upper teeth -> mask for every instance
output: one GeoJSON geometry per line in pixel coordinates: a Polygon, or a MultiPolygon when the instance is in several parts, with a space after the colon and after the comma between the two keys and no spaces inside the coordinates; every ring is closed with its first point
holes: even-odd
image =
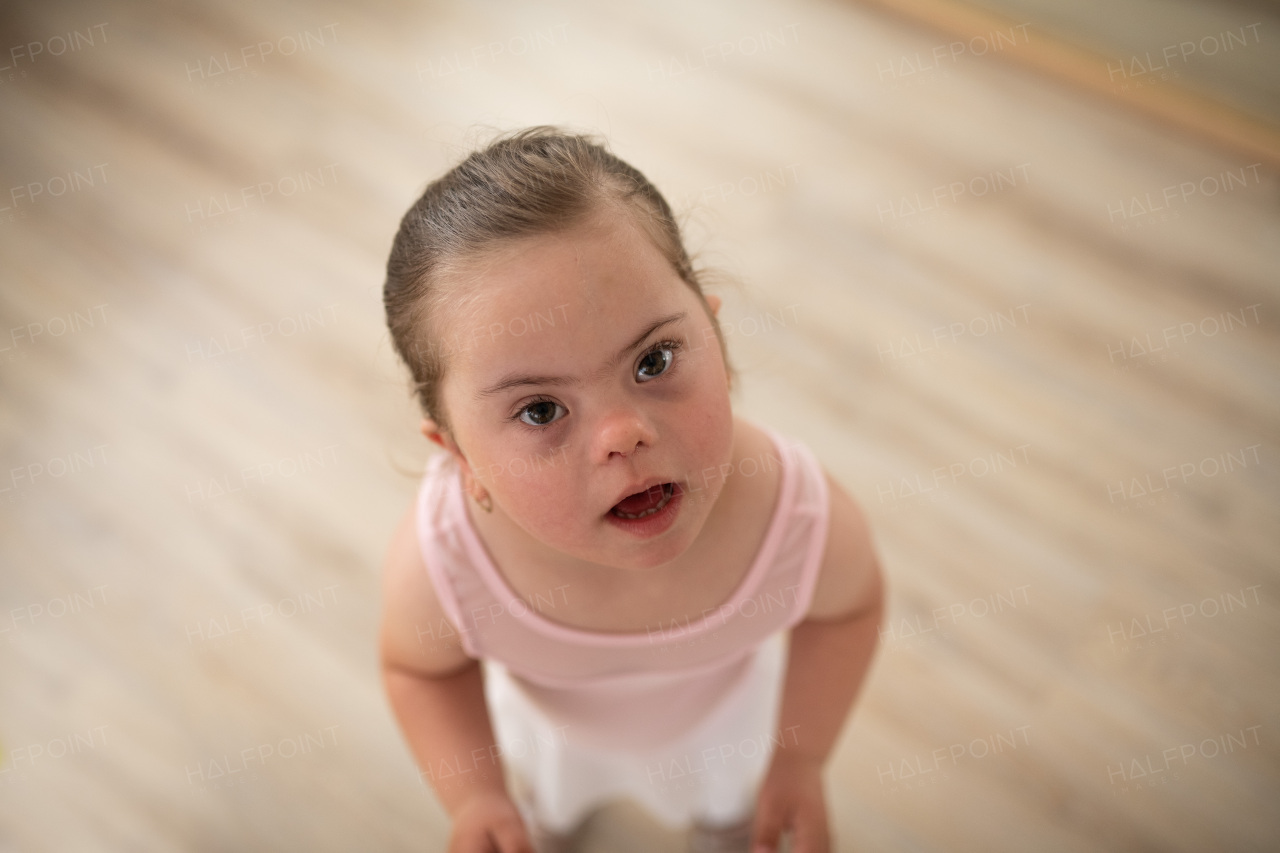
{"type": "Polygon", "coordinates": [[[641,518],[655,513],[665,507],[673,495],[673,491],[668,484],[662,484],[663,495],[657,505],[642,512],[635,514],[624,512],[616,508],[611,511],[615,514],[620,517],[631,519],[641,518]]]}

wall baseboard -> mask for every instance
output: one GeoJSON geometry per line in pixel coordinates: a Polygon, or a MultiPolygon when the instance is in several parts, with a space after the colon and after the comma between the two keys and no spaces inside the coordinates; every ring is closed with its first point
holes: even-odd
{"type": "MultiPolygon", "coordinates": [[[[1198,93],[1172,80],[1139,88],[1117,85],[1112,76],[1119,58],[1102,55],[1039,30],[1032,30],[1026,43],[1015,50],[991,51],[992,58],[1020,65],[1129,108],[1167,126],[1182,130],[1218,147],[1259,159],[1273,168],[1280,168],[1280,128],[1268,121],[1198,93]]],[[[968,40],[1023,26],[1016,21],[957,0],[857,0],[953,38],[968,40]]]]}

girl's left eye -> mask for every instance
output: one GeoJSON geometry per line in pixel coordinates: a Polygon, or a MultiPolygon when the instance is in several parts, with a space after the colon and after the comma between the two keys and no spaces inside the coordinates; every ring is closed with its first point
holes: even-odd
{"type": "Polygon", "coordinates": [[[636,377],[639,382],[647,382],[660,376],[670,370],[675,358],[675,351],[680,347],[680,343],[675,341],[665,341],[658,344],[642,356],[637,366],[636,377]]]}

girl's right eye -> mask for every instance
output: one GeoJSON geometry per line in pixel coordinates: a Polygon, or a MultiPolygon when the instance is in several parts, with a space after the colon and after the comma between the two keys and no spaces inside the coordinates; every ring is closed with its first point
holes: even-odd
{"type": "Polygon", "coordinates": [[[551,400],[536,400],[523,407],[517,414],[517,419],[530,426],[537,427],[545,426],[557,420],[567,413],[567,409],[551,400]]]}

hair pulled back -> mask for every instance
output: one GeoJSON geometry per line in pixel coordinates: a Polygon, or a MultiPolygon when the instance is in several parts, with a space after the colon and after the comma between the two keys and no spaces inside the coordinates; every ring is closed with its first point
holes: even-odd
{"type": "MultiPolygon", "coordinates": [[[[707,308],[698,273],[694,270],[669,205],[645,176],[589,136],[567,133],[550,126],[536,126],[502,135],[431,183],[403,217],[390,252],[383,294],[388,326],[398,354],[411,371],[416,395],[424,411],[443,431],[449,428],[440,397],[447,353],[442,340],[434,340],[431,318],[445,300],[440,283],[452,266],[516,239],[570,229],[601,209],[612,207],[628,213],[707,308]]],[[[728,369],[727,354],[721,330],[708,309],[728,369]]]]}

